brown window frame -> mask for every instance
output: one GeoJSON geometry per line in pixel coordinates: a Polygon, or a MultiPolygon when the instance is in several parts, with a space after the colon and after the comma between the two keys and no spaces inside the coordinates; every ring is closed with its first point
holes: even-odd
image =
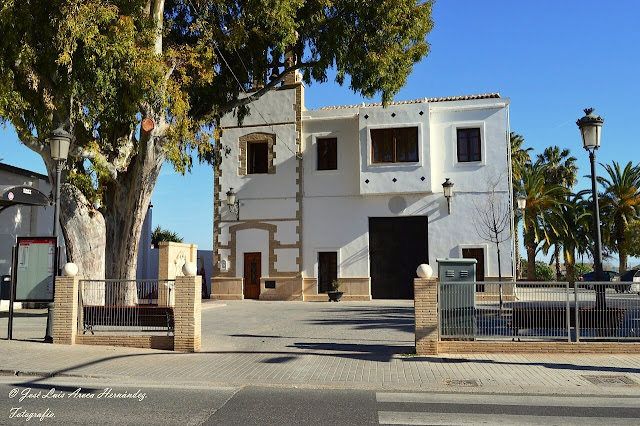
{"type": "Polygon", "coordinates": [[[371,147],[371,164],[383,164],[406,163],[414,163],[419,162],[420,154],[419,155],[420,140],[418,128],[417,126],[407,126],[403,127],[383,128],[370,129],[371,147]],[[400,142],[404,144],[405,152],[410,154],[411,148],[415,148],[415,156],[404,160],[398,159],[398,149],[400,136],[400,132],[415,130],[415,147],[409,146],[411,142],[408,137],[405,141],[400,141],[400,142]],[[376,160],[376,153],[375,146],[377,143],[376,139],[382,137],[386,133],[391,133],[391,141],[379,140],[380,145],[391,142],[392,157],[391,161],[380,161],[380,156],[378,156],[378,160],[376,160]]]}
{"type": "Polygon", "coordinates": [[[468,128],[457,128],[456,131],[457,161],[461,163],[482,162],[482,135],[479,127],[472,127],[468,128]],[[472,147],[473,141],[475,136],[477,136],[477,149],[475,153],[472,147]],[[460,133],[467,134],[462,136],[466,141],[466,145],[462,151],[461,147],[463,143],[460,133]],[[461,159],[461,152],[463,152],[467,159],[461,159]],[[472,135],[472,132],[477,134],[472,135]]]}
{"type": "Polygon", "coordinates": [[[321,171],[329,171],[338,169],[337,141],[337,137],[323,137],[321,138],[317,138],[316,143],[316,170],[321,171]],[[327,156],[321,157],[321,150],[326,147],[327,156]],[[320,144],[324,145],[322,148],[320,144]]]}
{"type": "Polygon", "coordinates": [[[247,141],[247,150],[246,154],[247,156],[247,174],[267,174],[269,171],[269,146],[268,141],[247,141]],[[261,166],[256,172],[256,167],[255,162],[252,157],[255,147],[259,146],[263,146],[262,151],[263,149],[262,155],[264,155],[264,159],[261,162],[261,166]]]}

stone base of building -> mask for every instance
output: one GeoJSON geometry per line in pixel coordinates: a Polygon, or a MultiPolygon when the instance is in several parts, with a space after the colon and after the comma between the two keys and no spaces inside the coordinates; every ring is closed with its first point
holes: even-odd
{"type": "Polygon", "coordinates": [[[231,277],[215,277],[211,279],[211,288],[210,299],[223,300],[244,300],[243,288],[244,282],[243,278],[231,277]]]}

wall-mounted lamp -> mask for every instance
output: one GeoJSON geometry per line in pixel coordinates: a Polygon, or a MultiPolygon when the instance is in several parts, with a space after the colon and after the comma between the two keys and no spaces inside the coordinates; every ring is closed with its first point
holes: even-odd
{"type": "Polygon", "coordinates": [[[239,220],[240,202],[236,199],[236,194],[233,190],[233,188],[229,188],[231,189],[226,193],[227,197],[227,205],[229,209],[230,212],[235,213],[236,213],[236,220],[239,220]]]}
{"type": "Polygon", "coordinates": [[[447,199],[448,210],[448,214],[451,214],[451,199],[453,196],[453,188],[454,184],[451,182],[449,178],[446,178],[445,182],[442,184],[445,198],[447,199]]]}

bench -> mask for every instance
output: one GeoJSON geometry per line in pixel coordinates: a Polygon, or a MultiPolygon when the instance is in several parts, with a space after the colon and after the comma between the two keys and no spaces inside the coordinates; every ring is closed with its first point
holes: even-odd
{"type": "MultiPolygon", "coordinates": [[[[518,335],[520,329],[567,329],[567,314],[566,307],[562,306],[551,306],[537,305],[529,306],[523,305],[521,306],[513,306],[512,311],[512,320],[511,324],[514,336],[518,335]]],[[[626,309],[623,307],[614,307],[602,309],[598,309],[594,307],[581,307],[578,311],[580,329],[593,329],[604,332],[610,335],[621,326],[626,309]]],[[[569,316],[569,327],[576,327],[576,322],[575,307],[570,307],[569,316]]]]}
{"type": "Polygon", "coordinates": [[[83,335],[88,331],[94,334],[94,327],[99,326],[130,327],[152,327],[165,329],[169,332],[174,330],[175,324],[173,307],[158,306],[150,305],[137,305],[133,306],[83,306],[83,335]]]}

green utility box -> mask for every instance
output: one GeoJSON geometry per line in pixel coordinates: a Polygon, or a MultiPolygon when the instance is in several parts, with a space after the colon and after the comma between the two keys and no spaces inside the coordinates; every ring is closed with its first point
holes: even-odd
{"type": "Polygon", "coordinates": [[[440,336],[444,338],[473,339],[476,333],[475,302],[475,287],[476,259],[455,259],[446,258],[437,260],[438,264],[439,292],[438,302],[440,331],[440,336]]]}

